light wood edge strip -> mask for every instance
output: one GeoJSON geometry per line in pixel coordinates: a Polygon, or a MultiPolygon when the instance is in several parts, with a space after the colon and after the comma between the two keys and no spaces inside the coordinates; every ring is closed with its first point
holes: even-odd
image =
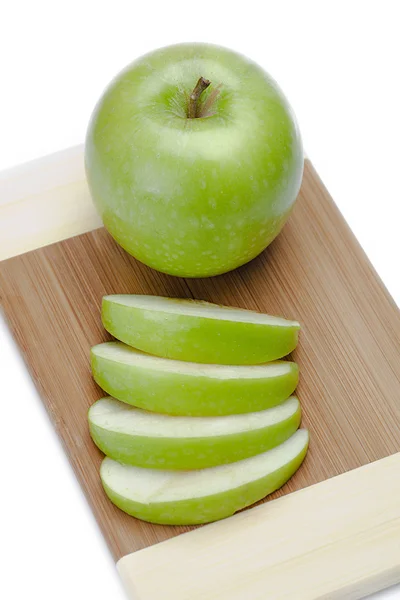
{"type": "Polygon", "coordinates": [[[134,600],[264,600],[268,597],[277,600],[357,599],[394,584],[400,582],[400,453],[391,456],[238,514],[225,520],[206,526],[126,556],[119,560],[117,567],[129,597],[134,600]]]}
{"type": "Polygon", "coordinates": [[[93,205],[85,178],[83,146],[77,146],[0,173],[0,261],[95,229],[103,225],[93,205]]]}

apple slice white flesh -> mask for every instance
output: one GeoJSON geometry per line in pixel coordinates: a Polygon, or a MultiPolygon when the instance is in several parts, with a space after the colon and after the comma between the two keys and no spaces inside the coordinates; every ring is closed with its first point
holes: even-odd
{"type": "Polygon", "coordinates": [[[175,471],[148,469],[121,464],[109,458],[105,458],[101,467],[101,477],[104,488],[110,500],[123,511],[142,520],[160,524],[185,525],[206,523],[224,518],[258,501],[282,486],[298,469],[307,452],[309,437],[307,430],[301,429],[282,444],[264,453],[231,464],[193,471],[175,471]]]}
{"type": "Polygon", "coordinates": [[[300,402],[294,396],[276,407],[261,412],[219,417],[193,417],[171,416],[148,412],[128,405],[109,397],[98,400],[90,409],[88,416],[91,436],[98,447],[109,457],[123,463],[146,468],[179,469],[201,469],[238,461],[271,449],[288,439],[299,428],[301,417],[300,402]]]}
{"type": "Polygon", "coordinates": [[[161,357],[201,363],[234,364],[260,364],[287,356],[297,345],[300,326],[298,322],[242,309],[237,309],[195,300],[177,299],[143,295],[110,295],[103,298],[102,307],[102,319],[105,329],[122,342],[148,353],[161,357]]]}
{"type": "Polygon", "coordinates": [[[232,366],[199,364],[154,357],[119,342],[107,342],[93,347],[91,351],[91,362],[94,379],[106,392],[115,398],[143,409],[166,414],[190,416],[213,416],[255,412],[278,405],[292,394],[298,382],[298,367],[296,363],[285,361],[280,361],[254,366],[232,366]]]}

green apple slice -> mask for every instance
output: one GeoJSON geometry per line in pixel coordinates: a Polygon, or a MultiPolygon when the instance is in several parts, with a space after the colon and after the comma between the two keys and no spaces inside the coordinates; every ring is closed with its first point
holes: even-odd
{"type": "Polygon", "coordinates": [[[105,491],[110,500],[123,511],[142,520],[161,524],[186,525],[206,523],[224,518],[258,501],[282,486],[298,469],[307,452],[309,437],[307,430],[301,429],[281,445],[261,454],[233,463],[195,471],[179,471],[147,469],[121,464],[109,458],[105,458],[102,464],[100,474],[105,491]]]}
{"type": "Polygon", "coordinates": [[[141,295],[112,295],[103,297],[102,308],[102,319],[105,329],[122,342],[148,353],[166,358],[203,363],[212,363],[233,365],[259,364],[284,357],[294,350],[298,341],[299,323],[292,321],[247,310],[231,308],[200,301],[141,295]]]}
{"type": "Polygon", "coordinates": [[[260,411],[278,405],[290,396],[298,383],[298,367],[296,363],[285,361],[280,361],[254,366],[237,366],[211,365],[184,362],[150,356],[119,342],[107,342],[93,347],[91,351],[91,362],[94,379],[108,394],[124,402],[150,411],[174,415],[199,416],[225,415],[260,411]]]}
{"type": "Polygon", "coordinates": [[[201,469],[238,461],[271,449],[288,439],[299,428],[301,417],[301,410],[298,398],[292,397],[280,405],[260,412],[218,417],[194,417],[171,416],[148,412],[128,405],[109,397],[98,400],[90,409],[88,417],[91,436],[98,447],[109,457],[120,462],[146,468],[179,469],[201,469]]]}

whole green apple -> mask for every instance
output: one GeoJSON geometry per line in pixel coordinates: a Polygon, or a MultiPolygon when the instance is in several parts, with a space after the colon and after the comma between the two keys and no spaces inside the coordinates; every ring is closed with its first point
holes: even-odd
{"type": "Polygon", "coordinates": [[[85,156],[87,177],[93,199],[109,232],[123,248],[142,262],[160,271],[174,275],[192,277],[212,276],[234,269],[255,257],[277,236],[287,219],[299,191],[303,168],[303,151],[299,132],[293,112],[280,89],[262,68],[236,52],[209,44],[181,44],[156,50],[133,63],[114,79],[95,108],[87,133],[85,156]]]}

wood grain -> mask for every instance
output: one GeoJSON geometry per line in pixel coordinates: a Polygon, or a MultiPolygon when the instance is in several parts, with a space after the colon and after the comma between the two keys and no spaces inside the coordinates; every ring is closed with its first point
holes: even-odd
{"type": "Polygon", "coordinates": [[[115,558],[177,535],[188,529],[150,525],[128,517],[111,505],[102,492],[98,472],[101,456],[89,438],[86,419],[87,408],[103,394],[90,378],[89,347],[108,338],[100,323],[100,303],[102,295],[114,293],[140,293],[199,298],[229,305],[256,309],[300,320],[303,326],[299,347],[294,356],[301,368],[301,381],[298,392],[304,411],[303,424],[311,430],[310,452],[301,470],[275,497],[297,490],[394,453],[400,450],[400,313],[307,160],[302,190],[293,214],[281,235],[261,256],[233,273],[211,279],[187,280],[162,275],[140,264],[118,247],[103,228],[0,262],[1,303],[8,321],[46,406],[115,558]]]}

